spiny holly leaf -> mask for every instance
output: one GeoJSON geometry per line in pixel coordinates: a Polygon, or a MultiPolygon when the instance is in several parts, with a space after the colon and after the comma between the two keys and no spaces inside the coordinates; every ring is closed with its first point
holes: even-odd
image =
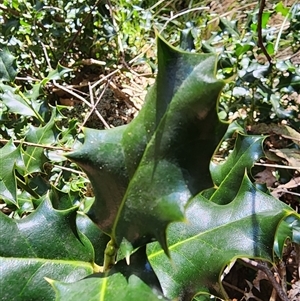
{"type": "Polygon", "coordinates": [[[79,301],[83,300],[88,301],[97,300],[110,301],[121,300],[125,301],[154,300],[166,300],[163,296],[159,282],[148,261],[145,251],[146,247],[142,247],[132,255],[130,265],[127,264],[125,260],[120,261],[107,273],[95,274],[75,283],[69,283],[69,284],[51,280],[48,280],[51,284],[56,292],[56,300],[66,300],[79,301]]]}
{"type": "Polygon", "coordinates": [[[95,254],[95,260],[94,258],[95,263],[101,266],[103,265],[104,253],[106,246],[109,241],[109,237],[102,232],[88,217],[80,212],[78,212],[76,223],[79,230],[90,240],[93,245],[94,250],[95,254]]]}
{"type": "Polygon", "coordinates": [[[168,300],[161,295],[158,295],[140,279],[134,275],[130,276],[128,280],[120,273],[104,278],[90,278],[74,283],[65,283],[48,279],[48,280],[56,292],[56,301],[96,301],[100,300],[105,301],[113,301],[117,300],[132,301],[137,301],[142,300],[153,301],[168,300]]]}
{"type": "Polygon", "coordinates": [[[18,93],[18,89],[10,87],[10,86],[4,84],[0,84],[0,89],[4,92],[2,93],[1,94],[1,100],[7,107],[11,113],[16,114],[18,114],[22,116],[33,116],[37,118],[39,117],[37,110],[36,109],[41,105],[34,102],[34,99],[27,99],[24,94],[18,93]]]}
{"type": "Polygon", "coordinates": [[[5,146],[1,148],[0,153],[0,195],[3,200],[10,202],[17,205],[17,189],[16,178],[15,173],[16,169],[23,170],[25,168],[20,146],[16,147],[11,140],[5,146]]]}
{"type": "Polygon", "coordinates": [[[184,220],[184,207],[190,198],[203,189],[212,186],[209,170],[209,162],[214,150],[223,134],[227,126],[219,122],[216,111],[218,96],[225,82],[215,79],[216,56],[212,54],[199,54],[182,52],[166,44],[162,39],[158,39],[158,73],[156,83],[147,95],[145,105],[135,120],[127,126],[102,131],[85,129],[85,142],[80,149],[66,156],[78,164],[86,172],[92,183],[96,199],[89,213],[90,217],[105,232],[110,235],[118,246],[124,238],[136,246],[157,238],[167,253],[165,230],[170,222],[184,220]]]}
{"type": "Polygon", "coordinates": [[[0,247],[0,254],[9,257],[19,256],[48,258],[55,259],[75,259],[79,257],[83,260],[91,261],[93,254],[90,243],[76,228],[76,216],[77,206],[66,210],[54,210],[49,199],[45,197],[38,209],[27,217],[20,220],[10,219],[1,213],[1,229],[5,230],[1,232],[1,241],[4,242],[0,247]],[[14,248],[9,242],[11,241],[16,244],[14,248]]]}
{"type": "Polygon", "coordinates": [[[274,198],[256,189],[247,176],[244,176],[238,193],[232,201],[226,205],[220,205],[210,201],[199,194],[191,202],[187,208],[186,215],[187,223],[174,223],[168,227],[168,243],[172,262],[168,261],[163,251],[156,242],[148,247],[148,257],[159,279],[165,294],[168,298],[180,297],[185,300],[191,300],[194,295],[200,293],[211,293],[220,297],[226,297],[220,282],[220,274],[226,265],[235,258],[247,257],[256,258],[272,261],[273,257],[273,246],[276,229],[284,217],[296,213],[286,205],[274,198]]]}
{"type": "Polygon", "coordinates": [[[284,249],[286,239],[289,238],[291,242],[295,243],[300,244],[300,220],[298,216],[288,216],[279,226],[276,236],[274,247],[274,251],[276,255],[280,258],[282,258],[283,252],[283,247],[284,249]]]}
{"type": "Polygon", "coordinates": [[[0,212],[0,226],[1,230],[0,235],[0,264],[1,268],[0,279],[0,287],[3,288],[1,295],[1,300],[41,300],[41,295],[44,300],[52,301],[54,297],[54,293],[51,287],[44,279],[44,277],[49,277],[67,282],[73,282],[85,277],[93,272],[93,262],[94,258],[93,247],[87,238],[77,231],[75,221],[77,207],[62,211],[53,210],[49,199],[45,197],[38,209],[27,217],[20,220],[11,219],[0,212]]]}
{"type": "Polygon", "coordinates": [[[234,198],[239,189],[246,168],[249,173],[253,166],[254,162],[264,155],[262,144],[265,137],[259,136],[242,135],[238,133],[234,148],[232,152],[223,164],[217,164],[211,161],[210,168],[213,181],[216,187],[215,191],[209,199],[219,204],[226,204],[234,198]]]}
{"type": "Polygon", "coordinates": [[[29,258],[25,260],[16,258],[4,258],[0,257],[1,272],[0,279],[1,290],[1,301],[17,301],[36,300],[53,301],[55,297],[53,290],[44,278],[49,277],[60,279],[62,281],[69,282],[71,283],[83,278],[92,272],[92,265],[86,262],[76,261],[53,260],[40,258],[39,259],[29,258]]]}
{"type": "Polygon", "coordinates": [[[38,172],[42,171],[43,164],[48,161],[44,153],[43,145],[49,145],[54,144],[56,140],[57,130],[55,126],[55,122],[57,115],[56,109],[53,109],[51,118],[45,126],[41,127],[35,127],[32,125],[30,125],[25,137],[25,141],[41,145],[41,147],[33,146],[27,146],[24,155],[25,164],[26,168],[26,172],[29,174],[34,172],[38,172]]]}
{"type": "Polygon", "coordinates": [[[150,287],[158,293],[158,295],[162,295],[162,289],[157,277],[152,268],[149,262],[148,258],[146,254],[146,246],[143,246],[133,253],[133,254],[130,258],[130,263],[129,265],[126,259],[120,261],[110,270],[108,274],[110,275],[121,272],[127,279],[132,275],[134,275],[139,278],[150,287]]]}
{"type": "Polygon", "coordinates": [[[44,80],[44,82],[50,80],[57,80],[62,79],[65,74],[72,71],[72,69],[67,68],[58,63],[58,64],[55,70],[51,70],[47,76],[44,80]]]}
{"type": "Polygon", "coordinates": [[[1,50],[0,48],[0,81],[10,81],[8,82],[14,81],[15,77],[17,74],[16,58],[6,49],[1,50]]]}

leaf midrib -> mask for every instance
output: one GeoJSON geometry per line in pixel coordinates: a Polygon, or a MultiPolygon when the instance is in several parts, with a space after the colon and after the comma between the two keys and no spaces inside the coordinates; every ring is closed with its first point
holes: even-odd
{"type": "Polygon", "coordinates": [[[88,267],[93,268],[91,263],[84,261],[78,260],[54,259],[44,258],[24,257],[6,257],[0,256],[0,259],[4,261],[9,260],[25,261],[28,260],[32,262],[40,263],[44,264],[51,263],[58,264],[62,264],[72,266],[88,267]]]}
{"type": "MultiPolygon", "coordinates": [[[[198,239],[204,243],[208,244],[207,241],[199,239],[200,236],[203,235],[209,234],[209,233],[219,229],[225,226],[228,227],[226,226],[232,225],[237,222],[240,222],[254,215],[256,216],[257,215],[261,213],[266,212],[270,213],[272,212],[267,210],[265,211],[258,212],[258,214],[251,214],[244,217],[240,219],[237,219],[233,221],[224,223],[221,224],[216,227],[209,229],[203,232],[201,232],[196,235],[190,237],[181,241],[175,243],[175,244],[168,246],[168,249],[171,250],[183,244],[188,243],[191,241],[198,239]]],[[[152,254],[148,255],[148,259],[155,257],[164,252],[161,248],[160,250],[152,254]]],[[[285,212],[285,215],[282,217],[285,218],[290,214],[289,212],[285,212]]],[[[211,246],[212,248],[216,249],[215,246],[211,246]]]]}

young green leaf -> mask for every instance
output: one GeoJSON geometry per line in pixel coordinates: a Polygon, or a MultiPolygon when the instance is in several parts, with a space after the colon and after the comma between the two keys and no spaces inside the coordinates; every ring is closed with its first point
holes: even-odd
{"type": "Polygon", "coordinates": [[[280,13],[285,17],[289,14],[290,10],[287,6],[286,8],[282,2],[281,0],[277,5],[276,3],[275,10],[276,12],[280,13]]]}
{"type": "Polygon", "coordinates": [[[263,29],[265,29],[269,21],[271,14],[270,12],[264,12],[262,15],[262,23],[261,25],[263,29]]]}

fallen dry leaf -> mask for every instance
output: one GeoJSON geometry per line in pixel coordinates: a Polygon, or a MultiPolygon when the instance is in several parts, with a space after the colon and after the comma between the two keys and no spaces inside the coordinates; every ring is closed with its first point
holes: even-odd
{"type": "Polygon", "coordinates": [[[300,177],[296,177],[294,178],[293,178],[288,182],[284,184],[280,185],[274,189],[273,189],[271,193],[275,198],[279,198],[282,194],[288,191],[288,189],[292,189],[298,187],[300,184],[300,177]]]}
{"type": "Polygon", "coordinates": [[[284,159],[288,162],[289,166],[295,167],[295,169],[299,167],[299,171],[300,169],[300,151],[296,149],[289,149],[285,148],[287,149],[279,149],[269,150],[274,153],[279,157],[283,158],[284,159]]]}
{"type": "Polygon", "coordinates": [[[256,174],[254,178],[255,178],[255,183],[260,184],[266,184],[267,187],[272,187],[277,180],[275,176],[274,175],[275,168],[270,167],[266,167],[264,170],[256,174]]]}

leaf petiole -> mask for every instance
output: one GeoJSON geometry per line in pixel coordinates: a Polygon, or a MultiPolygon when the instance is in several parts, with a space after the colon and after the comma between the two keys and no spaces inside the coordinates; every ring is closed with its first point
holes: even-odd
{"type": "Polygon", "coordinates": [[[106,248],[104,252],[104,259],[103,268],[103,272],[106,272],[112,268],[112,266],[114,266],[116,259],[117,251],[118,249],[113,239],[111,239],[107,244],[106,248]]]}

